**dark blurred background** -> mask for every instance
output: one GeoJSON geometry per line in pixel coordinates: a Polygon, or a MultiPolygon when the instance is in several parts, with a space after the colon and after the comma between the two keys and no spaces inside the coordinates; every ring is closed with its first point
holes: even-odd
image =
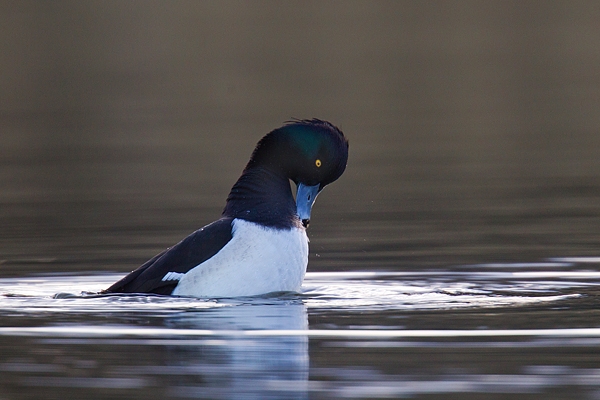
{"type": "Polygon", "coordinates": [[[227,194],[260,137],[292,117],[326,119],[341,127],[351,141],[347,173],[318,198],[311,226],[311,270],[428,267],[472,263],[538,260],[555,256],[596,255],[600,234],[600,157],[600,3],[596,1],[217,1],[0,1],[0,270],[2,275],[91,270],[126,271],[220,215],[227,194]]]}

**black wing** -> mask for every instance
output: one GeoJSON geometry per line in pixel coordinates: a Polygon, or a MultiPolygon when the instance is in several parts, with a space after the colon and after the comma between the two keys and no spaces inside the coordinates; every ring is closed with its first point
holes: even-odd
{"type": "Polygon", "coordinates": [[[102,293],[140,293],[171,294],[177,285],[179,280],[162,280],[168,272],[185,273],[212,257],[222,249],[232,239],[232,218],[222,218],[193,233],[177,244],[157,255],[107,289],[102,293]]]}

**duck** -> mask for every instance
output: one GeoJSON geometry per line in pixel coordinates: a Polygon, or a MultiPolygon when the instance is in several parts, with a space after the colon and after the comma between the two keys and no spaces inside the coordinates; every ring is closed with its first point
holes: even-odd
{"type": "Polygon", "coordinates": [[[140,293],[205,298],[223,298],[261,295],[282,292],[299,292],[307,269],[309,249],[306,231],[310,222],[311,211],[316,198],[325,186],[337,180],[344,172],[347,164],[349,144],[341,130],[331,123],[320,119],[295,119],[272,131],[260,139],[241,175],[230,191],[221,218],[194,232],[175,245],[161,252],[102,292],[106,294],[127,293],[140,293]],[[295,183],[296,195],[294,200],[291,182],[295,183]]]}

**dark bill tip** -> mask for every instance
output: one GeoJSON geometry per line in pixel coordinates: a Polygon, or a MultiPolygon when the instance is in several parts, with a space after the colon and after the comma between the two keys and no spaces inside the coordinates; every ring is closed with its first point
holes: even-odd
{"type": "Polygon", "coordinates": [[[302,219],[301,221],[303,226],[306,228],[308,228],[310,221],[310,219],[302,219]]]}

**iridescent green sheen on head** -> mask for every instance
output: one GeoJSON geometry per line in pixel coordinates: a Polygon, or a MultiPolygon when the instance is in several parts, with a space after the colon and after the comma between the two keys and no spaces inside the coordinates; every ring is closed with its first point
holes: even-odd
{"type": "Polygon", "coordinates": [[[312,127],[304,124],[293,124],[285,127],[284,130],[291,135],[293,141],[295,141],[299,149],[305,157],[310,158],[316,157],[318,150],[323,144],[322,135],[312,127]]]}
{"type": "Polygon", "coordinates": [[[331,123],[316,119],[300,120],[291,121],[280,129],[289,134],[296,150],[298,165],[302,165],[297,176],[291,178],[296,182],[311,184],[319,183],[321,188],[337,179],[343,172],[346,166],[348,154],[348,143],[342,132],[331,123]]]}
{"type": "Polygon", "coordinates": [[[259,141],[241,177],[232,189],[223,215],[250,220],[260,217],[262,223],[268,221],[271,225],[281,227],[297,226],[301,223],[304,227],[308,226],[312,206],[316,197],[324,187],[339,178],[345,170],[348,158],[348,142],[341,131],[329,122],[316,119],[290,121],[283,126],[270,132],[259,141]],[[294,201],[288,180],[293,181],[298,189],[294,201]]]}
{"type": "Polygon", "coordinates": [[[348,155],[348,143],[343,134],[338,128],[328,122],[316,119],[291,121],[282,127],[271,132],[262,139],[258,144],[247,168],[258,166],[282,173],[296,183],[303,183],[310,186],[319,184],[321,188],[337,179],[345,171],[348,155]]]}

